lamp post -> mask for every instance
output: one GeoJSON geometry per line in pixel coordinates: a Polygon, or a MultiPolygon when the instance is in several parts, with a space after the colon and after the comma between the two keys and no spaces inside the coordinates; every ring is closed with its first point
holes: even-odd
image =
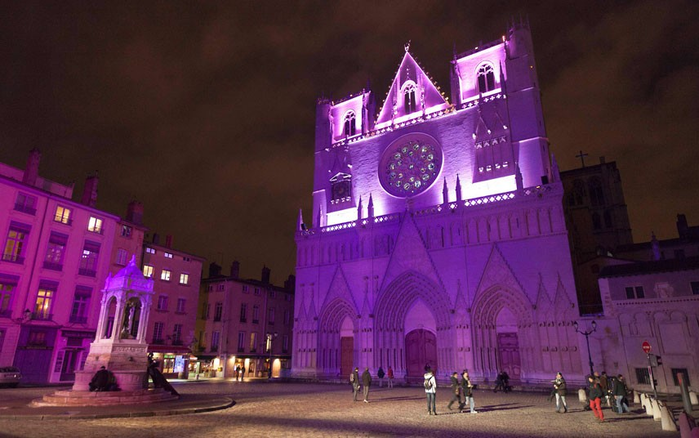
{"type": "Polygon", "coordinates": [[[276,332],[274,333],[267,333],[266,338],[267,343],[267,347],[269,354],[269,366],[268,379],[271,379],[272,375],[272,343],[273,339],[277,337],[278,335],[276,332]]]}
{"type": "Polygon", "coordinates": [[[579,330],[578,322],[577,321],[573,324],[576,332],[581,334],[585,336],[586,340],[588,355],[590,370],[590,376],[594,376],[593,365],[589,341],[589,335],[596,331],[597,323],[593,320],[591,324],[592,328],[593,329],[584,331],[579,330]]]}

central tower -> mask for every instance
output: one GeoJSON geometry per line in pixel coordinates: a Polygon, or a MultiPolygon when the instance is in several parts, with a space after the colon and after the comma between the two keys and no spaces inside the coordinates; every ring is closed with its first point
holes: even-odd
{"type": "Polygon", "coordinates": [[[373,91],[366,89],[341,101],[320,100],[317,106],[312,225],[305,224],[300,214],[297,232],[297,285],[292,374],[299,377],[344,378],[354,366],[374,368],[391,366],[398,377],[421,379],[425,363],[445,372],[467,368],[478,378],[491,378],[504,368],[516,381],[533,382],[550,378],[549,374],[560,370],[573,375],[582,371],[572,320],[578,313],[561,199],[563,192],[555,163],[550,157],[528,24],[513,25],[502,39],[455,56],[450,63],[451,102],[414,58],[406,44],[402,60],[377,115],[373,91]],[[555,314],[557,330],[537,329],[538,322],[551,322],[555,314]]]}

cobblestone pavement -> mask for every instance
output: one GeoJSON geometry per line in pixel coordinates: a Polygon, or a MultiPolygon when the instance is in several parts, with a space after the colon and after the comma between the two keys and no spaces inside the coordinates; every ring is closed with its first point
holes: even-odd
{"type": "MultiPolygon", "coordinates": [[[[387,389],[371,388],[370,403],[353,402],[350,385],[286,383],[205,381],[177,384],[176,389],[184,394],[217,394],[230,396],[237,402],[232,408],[203,414],[86,420],[70,419],[16,420],[0,417],[0,436],[5,437],[170,437],[179,436],[228,437],[238,435],[248,437],[386,437],[390,436],[413,437],[496,437],[678,437],[679,433],[661,431],[660,423],[641,413],[617,415],[605,408],[606,423],[598,423],[591,412],[582,410],[582,406],[573,395],[569,396],[569,414],[556,414],[554,405],[547,401],[547,395],[528,393],[493,393],[489,391],[475,391],[477,414],[459,413],[446,409],[450,397],[449,388],[439,388],[437,396],[438,417],[428,416],[424,391],[420,387],[387,389]]],[[[0,389],[0,405],[28,401],[56,388],[0,389]]],[[[633,406],[632,410],[639,412],[639,406],[633,406]]]]}

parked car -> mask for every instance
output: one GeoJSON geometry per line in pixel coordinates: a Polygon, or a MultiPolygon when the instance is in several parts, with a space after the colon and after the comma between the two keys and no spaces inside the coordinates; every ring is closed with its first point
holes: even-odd
{"type": "Polygon", "coordinates": [[[22,376],[19,368],[15,367],[0,367],[0,386],[17,387],[20,381],[22,376]]]}

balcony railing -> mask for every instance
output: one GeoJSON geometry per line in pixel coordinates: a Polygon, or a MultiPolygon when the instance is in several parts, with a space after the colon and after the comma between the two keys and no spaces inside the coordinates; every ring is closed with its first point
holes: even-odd
{"type": "Polygon", "coordinates": [[[44,312],[32,312],[31,317],[31,319],[35,320],[39,320],[50,321],[53,319],[53,314],[48,313],[44,312]]]}
{"type": "Polygon", "coordinates": [[[65,218],[66,217],[57,216],[55,218],[54,216],[54,221],[58,223],[64,224],[69,226],[72,225],[73,220],[72,219],[71,217],[65,218]]]}
{"type": "Polygon", "coordinates": [[[18,264],[23,264],[24,262],[24,257],[21,256],[17,254],[8,253],[4,253],[1,260],[5,261],[18,264]]]}
{"type": "Polygon", "coordinates": [[[62,263],[58,263],[46,261],[44,261],[43,264],[43,268],[56,271],[62,271],[63,266],[62,263]]]}
{"type": "Polygon", "coordinates": [[[240,353],[244,353],[245,351],[244,347],[238,347],[238,352],[240,353]]]}
{"type": "Polygon", "coordinates": [[[210,350],[210,352],[218,352],[219,347],[217,346],[212,346],[210,350]]]}
{"type": "Polygon", "coordinates": [[[96,277],[96,271],[91,269],[81,268],[79,270],[79,275],[87,276],[92,277],[96,277]]]}
{"type": "Polygon", "coordinates": [[[221,317],[220,315],[216,315],[213,320],[215,322],[220,322],[222,318],[221,317]]]}
{"type": "Polygon", "coordinates": [[[14,210],[18,211],[32,215],[36,215],[36,208],[27,205],[15,203],[14,210]]]}
{"type": "Polygon", "coordinates": [[[71,323],[82,324],[86,324],[87,322],[87,316],[83,316],[71,315],[69,319],[70,324],[71,323]]]}

